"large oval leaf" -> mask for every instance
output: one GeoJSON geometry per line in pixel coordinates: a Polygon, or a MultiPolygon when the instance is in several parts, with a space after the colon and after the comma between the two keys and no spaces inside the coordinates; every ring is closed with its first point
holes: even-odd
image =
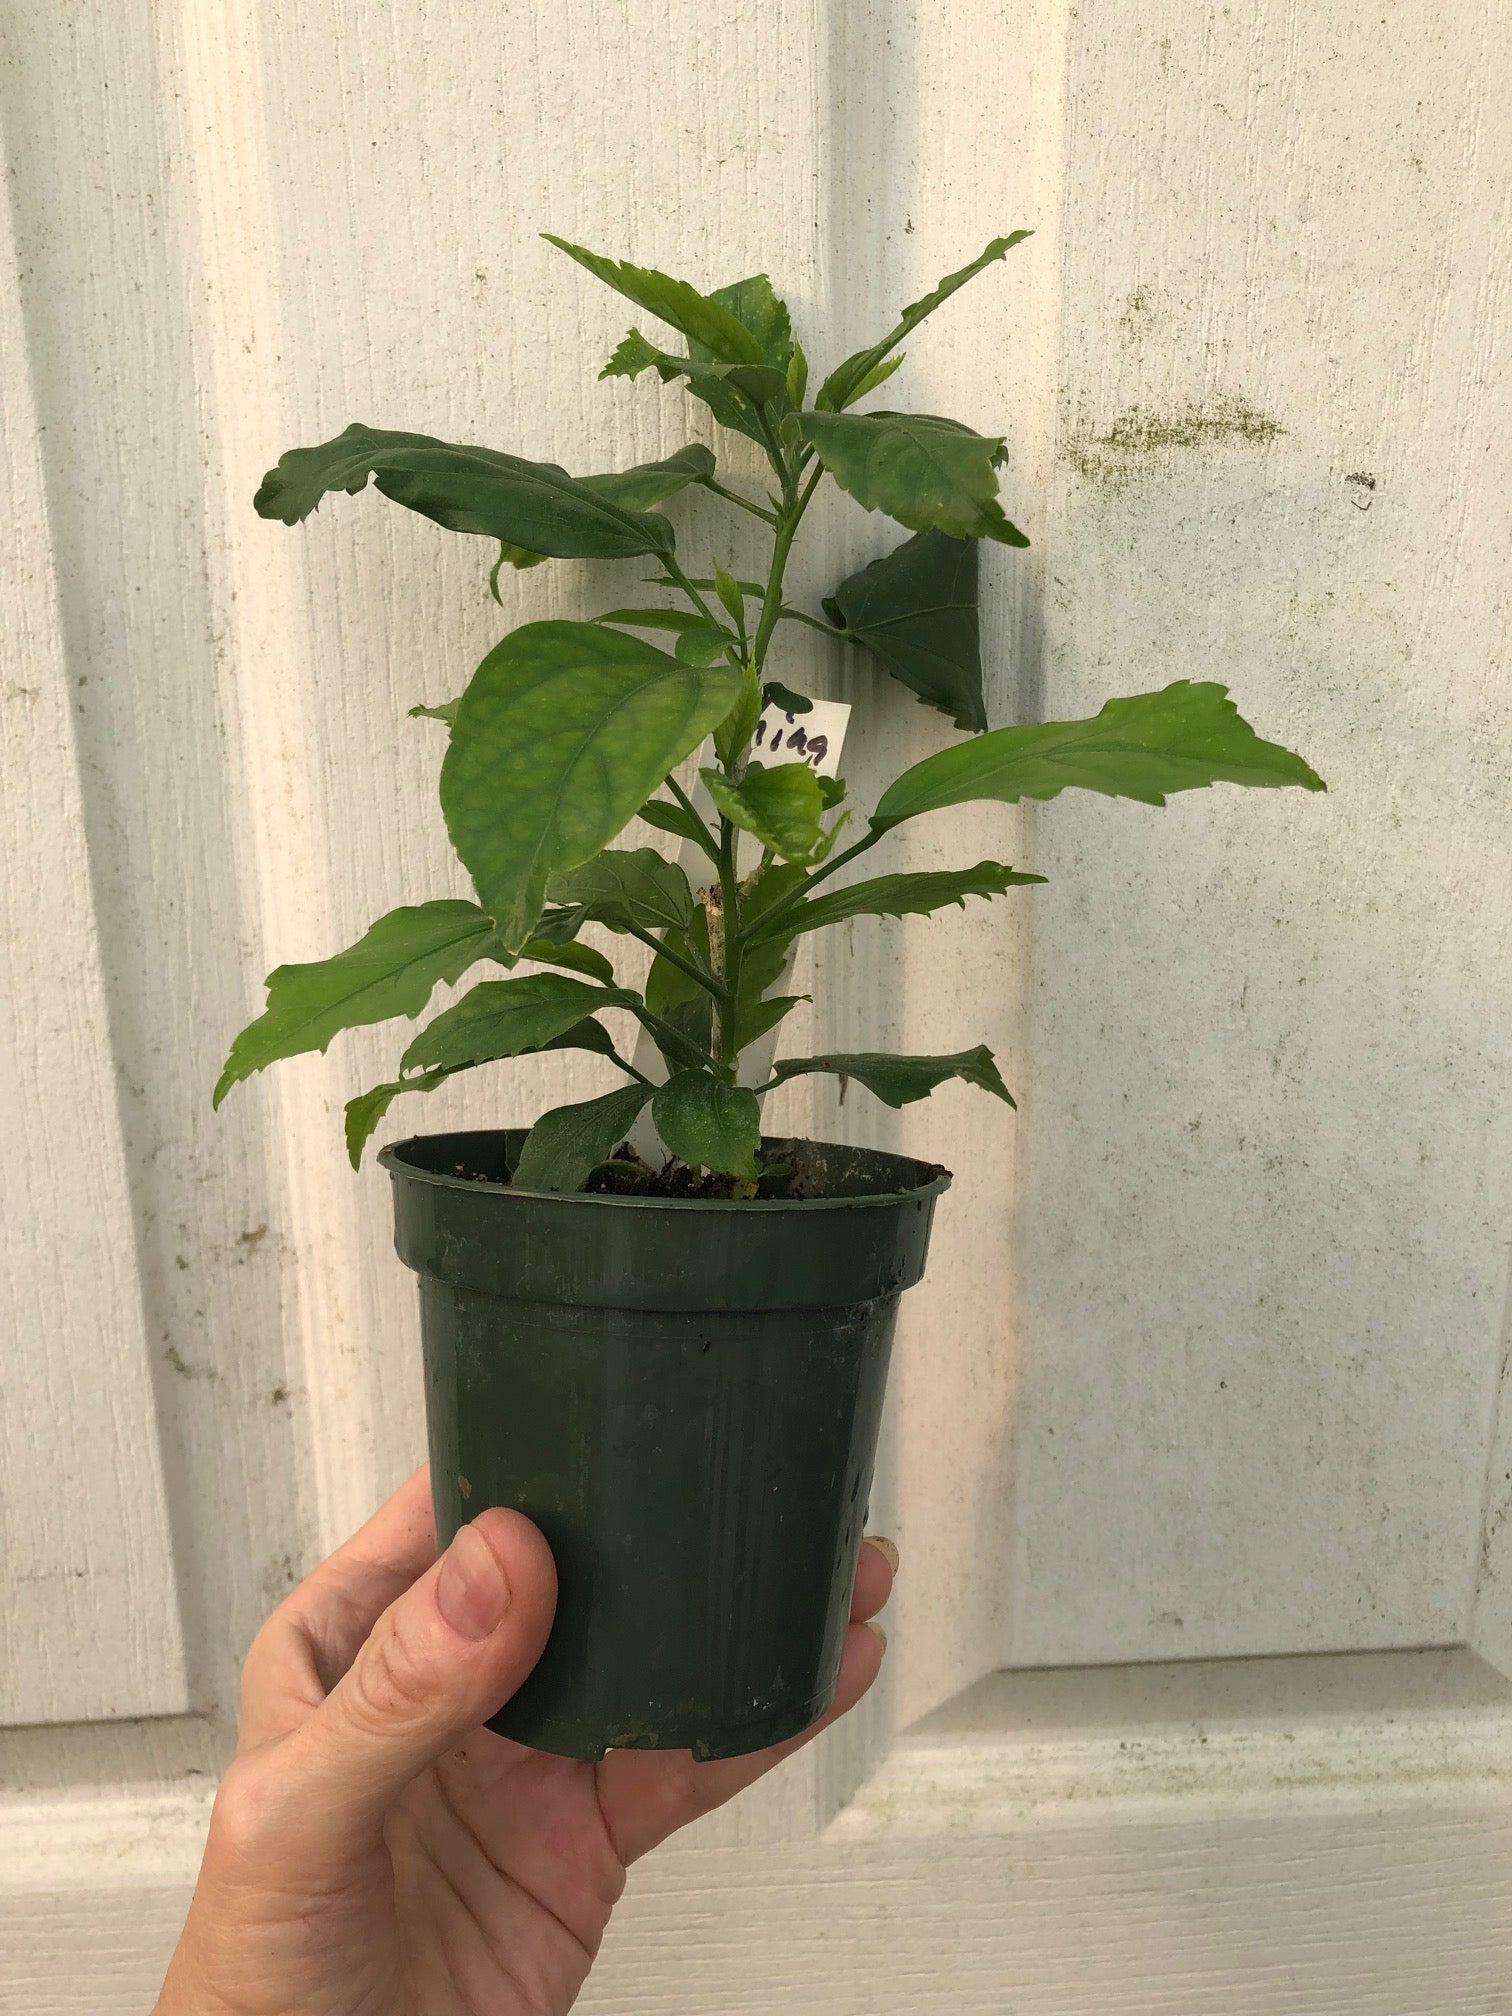
{"type": "Polygon", "coordinates": [[[508,951],[520,948],[540,916],[550,875],[583,864],[610,842],[669,773],[727,713],[740,692],[740,676],[730,668],[689,668],[639,639],[593,623],[550,621],[523,626],[487,655],[460,700],[441,774],[441,801],[451,839],[508,951]]]}
{"type": "Polygon", "coordinates": [[[915,531],[936,529],[956,537],[990,538],[1012,546],[1027,546],[1028,540],[1004,515],[997,500],[996,466],[1005,452],[1002,437],[984,437],[957,422],[938,416],[881,412],[863,415],[812,412],[799,417],[799,431],[840,485],[868,510],[880,510],[915,531]]]}
{"type": "Polygon", "coordinates": [[[1168,794],[1225,781],[1247,786],[1327,788],[1300,756],[1259,738],[1218,683],[1177,681],[1161,691],[1110,700],[1093,719],[999,729],[935,754],[903,773],[883,794],[871,823],[884,828],[929,811],[975,800],[1050,799],[1069,786],[1161,806],[1168,794]]]}
{"type": "Polygon", "coordinates": [[[795,762],[768,767],[753,762],[740,783],[731,785],[717,770],[705,769],[700,774],[714,804],[724,817],[756,838],[767,848],[784,860],[805,861],[813,855],[823,836],[820,820],[825,804],[819,781],[806,762],[795,762]]]}
{"type": "Polygon", "coordinates": [[[652,1096],[653,1087],[636,1083],[589,1101],[553,1109],[539,1118],[527,1137],[512,1179],[517,1188],[562,1192],[578,1191],[596,1165],[605,1160],[633,1125],[642,1108],[652,1096]]]}
{"type": "Polygon", "coordinates": [[[455,982],[475,961],[500,949],[492,919],[474,903],[445,899],[396,909],[375,922],[357,943],[326,961],[280,965],[267,979],[267,1009],[237,1036],[214,1091],[213,1103],[218,1107],[232,1085],[274,1061],[310,1051],[323,1051],[338,1031],[422,1012],[437,984],[455,982]]]}
{"type": "Polygon", "coordinates": [[[937,530],[926,530],[846,579],[824,603],[826,613],[856,641],[866,645],[898,680],[926,702],[952,718],[958,728],[977,733],[987,728],[980,657],[978,604],[979,548],[976,539],[958,539],[937,530]]]}
{"type": "Polygon", "coordinates": [[[651,1112],[658,1134],[671,1152],[693,1168],[701,1167],[751,1180],[760,1174],[756,1159],[760,1136],[759,1101],[749,1088],[728,1086],[707,1071],[679,1071],[655,1093],[651,1112]]]}
{"type": "Polygon", "coordinates": [[[332,491],[360,492],[371,476],[381,493],[449,529],[485,535],[523,551],[526,565],[536,556],[612,558],[671,552],[675,541],[670,523],[657,513],[635,510],[551,464],[533,462],[500,451],[449,444],[423,435],[374,429],[358,423],[325,444],[288,451],[265,477],[253,501],[260,515],[292,525],[306,517],[332,491]]]}

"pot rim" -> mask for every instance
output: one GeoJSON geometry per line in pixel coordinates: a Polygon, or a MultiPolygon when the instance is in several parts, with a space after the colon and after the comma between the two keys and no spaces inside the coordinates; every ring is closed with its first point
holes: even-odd
{"type": "MultiPolygon", "coordinates": [[[[809,1146],[882,1156],[899,1163],[912,1162],[926,1179],[903,1188],[830,1197],[791,1199],[714,1199],[624,1196],[605,1193],[557,1192],[489,1182],[432,1170],[406,1156],[405,1151],[428,1141],[456,1137],[448,1134],[416,1135],[383,1146],[376,1159],[391,1175],[476,1197],[494,1194],[502,1198],[514,1196],[565,1206],[605,1207],[638,1211],[711,1212],[745,1215],[795,1214],[889,1206],[939,1196],[952,1185],[953,1173],[940,1165],[890,1150],[871,1149],[798,1137],[761,1137],[762,1145],[801,1141],[809,1146]]],[[[490,1136],[513,1130],[474,1129],[458,1131],[490,1136]]]]}

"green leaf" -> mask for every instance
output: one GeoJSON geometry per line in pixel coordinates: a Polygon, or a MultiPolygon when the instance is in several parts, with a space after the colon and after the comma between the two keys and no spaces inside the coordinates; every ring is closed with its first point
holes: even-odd
{"type": "Polygon", "coordinates": [[[823,801],[818,783],[807,763],[795,762],[769,768],[752,763],[741,783],[732,786],[717,770],[705,769],[700,774],[719,812],[785,860],[807,860],[823,838],[820,823],[823,801]]]}
{"type": "Polygon", "coordinates": [[[706,620],[695,611],[690,610],[622,608],[605,612],[591,619],[598,623],[634,628],[662,629],[680,634],[705,627],[706,620]]]}
{"type": "Polygon", "coordinates": [[[715,559],[713,577],[715,590],[719,599],[736,624],[743,632],[745,620],[744,603],[744,591],[737,580],[715,559]]]}
{"type": "Polygon", "coordinates": [[[590,489],[629,510],[644,510],[694,483],[714,474],[717,466],[713,453],[704,444],[692,443],[661,460],[637,466],[625,471],[591,476],[580,480],[590,489]]]}
{"type": "Polygon", "coordinates": [[[552,900],[581,907],[584,919],[600,922],[613,931],[686,929],[693,914],[693,895],[686,876],[679,866],[648,847],[632,850],[606,850],[576,869],[554,876],[547,887],[552,900]]]}
{"type": "Polygon", "coordinates": [[[664,384],[684,379],[690,392],[708,406],[719,423],[759,442],[764,438],[754,416],[757,405],[782,403],[786,395],[786,375],[768,366],[731,365],[666,353],[650,343],[634,329],[619,343],[600,376],[634,378],[653,368],[664,384]]]}
{"type": "Polygon", "coordinates": [[[759,1174],[760,1112],[756,1095],[747,1088],[727,1086],[705,1070],[678,1071],[654,1094],[651,1111],[658,1134],[669,1150],[692,1168],[704,1168],[752,1180],[759,1174]]]}
{"type": "Polygon", "coordinates": [[[607,986],[613,986],[615,977],[612,963],[604,954],[596,949],[570,940],[558,943],[544,937],[533,937],[522,947],[518,957],[522,961],[531,961],[582,974],[607,986]]]}
{"type": "Polygon", "coordinates": [[[347,1102],[345,1108],[345,1139],[351,1166],[359,1169],[365,1145],[386,1114],[394,1098],[405,1091],[431,1091],[455,1074],[449,1070],[438,1070],[404,1082],[394,1081],[379,1085],[347,1102]]]}
{"type": "Polygon", "coordinates": [[[713,358],[731,364],[761,365],[765,360],[761,343],[724,301],[701,294],[689,284],[658,271],[607,258],[549,233],[540,234],[617,292],[706,349],[713,358]]]}
{"type": "Polygon", "coordinates": [[[855,387],[846,404],[851,405],[878,388],[889,379],[905,363],[906,353],[899,352],[880,362],[867,371],[855,387]]]}
{"type": "Polygon", "coordinates": [[[673,551],[672,525],[658,514],[626,509],[553,464],[537,463],[494,450],[448,444],[424,435],[373,429],[355,423],[329,443],[288,451],[265,477],[253,501],[260,515],[292,525],[310,514],[329,491],[357,493],[371,477],[382,494],[452,530],[480,534],[527,550],[529,556],[612,558],[673,551]]]}
{"type": "Polygon", "coordinates": [[[877,344],[846,359],[826,380],[815,400],[818,408],[840,411],[860,396],[863,382],[918,325],[987,266],[1000,259],[1032,233],[1021,229],[1003,238],[994,239],[974,261],[943,279],[935,289],[904,309],[898,325],[877,344]]]}
{"type": "MultiPolygon", "coordinates": [[[[346,1103],[345,1129],[348,1154],[354,1168],[359,1167],[363,1149],[395,1098],[402,1093],[432,1090],[470,1066],[462,1065],[440,1069],[380,1085],[346,1103]]],[[[537,1049],[542,1050],[581,1049],[613,1057],[615,1048],[607,1032],[594,1020],[584,1019],[537,1049]]]]}
{"type": "Polygon", "coordinates": [[[1014,546],[1027,546],[1027,538],[1006,519],[998,503],[996,466],[1006,452],[1002,437],[984,437],[957,422],[937,416],[879,412],[862,415],[818,412],[800,415],[800,431],[838,483],[868,510],[880,510],[915,531],[936,529],[957,537],[989,538],[1014,546]]]}
{"type": "Polygon", "coordinates": [[[774,705],[788,713],[796,715],[810,713],[814,704],[811,698],[798,693],[777,681],[767,681],[762,688],[763,706],[774,705]]]}
{"type": "Polygon", "coordinates": [[[979,732],[987,727],[979,643],[977,542],[928,529],[846,579],[824,603],[825,614],[871,650],[894,676],[929,704],[951,717],[959,729],[979,732]]]}
{"type": "Polygon", "coordinates": [[[1161,806],[1168,794],[1225,781],[1247,786],[1327,788],[1302,758],[1280,746],[1261,740],[1240,716],[1221,683],[1180,681],[1158,692],[1110,700],[1092,720],[1001,728],[927,758],[898,777],[883,795],[872,818],[872,826],[886,828],[923,813],[974,800],[1050,799],[1069,786],[1161,806]]]}
{"type": "Polygon", "coordinates": [[[683,629],[673,651],[679,662],[697,666],[706,666],[717,662],[738,641],[732,634],[717,624],[701,622],[683,629]]]}
{"type": "Polygon", "coordinates": [[[741,690],[736,703],[716,729],[714,736],[714,750],[719,763],[728,767],[734,763],[751,738],[762,713],[761,683],[754,663],[747,660],[741,671],[741,690]]]}
{"type": "Polygon", "coordinates": [[[434,705],[418,704],[411,707],[408,712],[410,718],[431,718],[441,720],[449,726],[454,722],[458,701],[454,699],[447,702],[434,705]]]}
{"type": "Polygon", "coordinates": [[[515,1187],[538,1191],[571,1192],[579,1191],[591,1172],[625,1136],[653,1092],[653,1087],[636,1083],[589,1101],[557,1108],[542,1116],[528,1134],[512,1179],[515,1187]]]}
{"type": "Polygon", "coordinates": [[[1008,888],[1044,883],[1044,876],[1017,871],[997,862],[983,861],[968,869],[890,875],[861,882],[800,902],[764,931],[759,922],[753,927],[751,943],[758,944],[811,932],[861,915],[901,916],[932,913],[953,904],[964,909],[966,896],[988,898],[1005,893],[1008,888]]]}
{"type": "Polygon", "coordinates": [[[237,1035],[212,1097],[217,1108],[232,1085],[277,1060],[311,1051],[325,1051],[332,1037],[342,1030],[421,1013],[438,983],[453,983],[478,959],[496,953],[494,924],[484,911],[467,901],[443,899],[418,906],[403,906],[378,919],[355,945],[325,961],[282,965],[269,976],[267,1010],[237,1035]]]}
{"type": "Polygon", "coordinates": [[[550,875],[580,866],[608,844],[670,772],[726,714],[740,691],[740,676],[728,668],[691,669],[638,639],[594,623],[544,621],[517,629],[487,654],[462,697],[441,771],[440,794],[449,834],[508,950],[517,950],[534,931],[550,875]]]}
{"type": "Polygon", "coordinates": [[[744,999],[745,991],[742,987],[742,1000],[736,1018],[736,1049],[742,1050],[776,1025],[801,1002],[813,998],[807,995],[761,997],[750,1001],[744,999]]]}
{"type": "MultiPolygon", "coordinates": [[[[729,310],[756,340],[762,362],[785,375],[794,350],[790,314],[786,304],[777,296],[767,275],[758,274],[715,290],[709,298],[729,310]]],[[[695,358],[704,345],[698,337],[690,337],[690,347],[695,358]]]]}
{"type": "Polygon", "coordinates": [[[653,827],[691,841],[712,859],[718,861],[718,850],[701,821],[679,804],[653,798],[640,808],[638,817],[653,827]]]}
{"type": "Polygon", "coordinates": [[[1012,1107],[1016,1104],[1003,1082],[991,1051],[982,1044],[966,1052],[936,1056],[896,1056],[883,1053],[830,1054],[818,1057],[779,1060],[767,1089],[794,1077],[811,1073],[823,1073],[855,1080],[894,1109],[924,1097],[948,1079],[958,1078],[996,1095],[1012,1107]]]}
{"type": "Polygon", "coordinates": [[[787,368],[785,388],[789,402],[794,409],[801,409],[806,395],[809,375],[808,361],[801,345],[795,341],[787,368]]]}
{"type": "Polygon", "coordinates": [[[401,1057],[400,1075],[438,1069],[453,1070],[539,1050],[594,1013],[610,1007],[633,1007],[640,997],[626,990],[593,986],[564,974],[548,972],[481,982],[419,1032],[401,1057]]]}

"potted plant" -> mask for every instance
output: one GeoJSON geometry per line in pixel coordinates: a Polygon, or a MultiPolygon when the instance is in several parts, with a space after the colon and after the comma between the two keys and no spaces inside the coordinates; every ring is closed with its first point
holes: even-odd
{"type": "Polygon", "coordinates": [[[771,488],[752,497],[702,443],[640,468],[583,478],[511,454],[353,424],[332,442],[286,453],[256,493],[257,511],[292,526],[334,491],[377,490],[448,528],[498,542],[493,574],[550,559],[639,557],[671,596],[583,621],[529,621],[494,645],[456,701],[411,710],[447,723],[439,796],[449,835],[477,895],[395,908],[335,958],[274,971],[265,1011],[236,1038],[216,1090],[360,1024],[421,1015],[437,987],[491,969],[408,1041],[392,1079],[350,1101],[345,1126],[353,1165],[393,1100],[484,1064],[563,1046],[599,1053],[624,1084],[519,1128],[415,1137],[382,1151],[395,1186],[398,1252],[419,1274],[433,1488],[440,1541],[486,1504],[518,1506],[541,1525],[559,1564],[558,1618],[540,1666],[493,1726],[525,1743],[581,1757],[615,1746],[690,1747],[701,1757],[753,1750],[807,1726],[830,1700],[866,1504],[897,1297],[921,1275],[942,1169],[905,1157],[761,1135],[761,1094],[801,1073],[839,1073],[896,1108],[957,1077],[1013,1104],[991,1053],[784,1055],[749,1084],[740,1066],[795,1004],[776,987],[796,939],[850,917],[922,914],[1043,879],[989,860],[952,871],[838,878],[906,821],[968,801],[1049,798],[1071,786],[1147,802],[1211,783],[1324,788],[1302,758],[1255,735],[1218,684],[1185,682],[1109,702],[1090,720],[987,728],[975,598],[980,541],[1026,545],[997,500],[1004,442],[938,416],[856,407],[894,374],[909,334],[964,284],[1029,234],[1015,232],[911,305],[882,340],[839,363],[815,390],[786,306],[763,275],[706,294],[665,275],[551,241],[684,340],[675,351],[632,329],[603,372],[679,383],[766,457],[771,488]],[[967,736],[907,769],[858,817],[810,760],[771,762],[764,708],[798,720],[811,703],[772,679],[772,649],[790,619],[858,644],[967,736]],[[784,566],[824,478],[911,535],[837,587],[821,618],[784,602],[784,566]],[[686,571],[664,502],[694,484],[763,522],[772,552],[764,580],[686,571]],[[583,927],[651,948],[649,976],[635,987],[583,927]],[[636,817],[683,843],[685,867],[654,848],[613,844],[636,817]],[[601,1016],[612,1011],[651,1038],[640,1065],[622,1051],[601,1016]],[[692,793],[672,774],[708,737],[713,750],[692,793]]]}

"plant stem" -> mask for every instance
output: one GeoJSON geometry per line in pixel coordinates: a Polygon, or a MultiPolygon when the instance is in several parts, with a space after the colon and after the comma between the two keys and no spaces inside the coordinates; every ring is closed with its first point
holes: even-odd
{"type": "Polygon", "coordinates": [[[723,628],[701,595],[672,554],[659,556],[666,572],[698,611],[712,626],[723,628]]]}
{"type": "Polygon", "coordinates": [[[828,637],[842,641],[852,638],[855,634],[847,628],[839,627],[796,608],[784,604],[778,611],[779,620],[796,620],[817,630],[828,637]]]}
{"type": "Polygon", "coordinates": [[[718,1001],[724,1001],[726,991],[719,980],[692,960],[677,951],[663,939],[656,936],[654,932],[642,929],[627,920],[628,933],[642,942],[718,1001]]]}
{"type": "Polygon", "coordinates": [[[777,527],[767,590],[751,653],[751,662],[759,673],[771,635],[782,609],[782,584],[786,561],[801,520],[823,474],[822,466],[815,470],[807,485],[777,527]]]}
{"type": "Polygon", "coordinates": [[[659,1049],[694,1060],[692,1065],[677,1068],[713,1068],[714,1059],[696,1043],[641,1003],[627,1004],[628,1010],[656,1040],[659,1049]]]}
{"type": "Polygon", "coordinates": [[[631,1078],[643,1085],[650,1086],[655,1082],[623,1056],[611,1045],[608,1054],[611,1060],[631,1078]]]}
{"type": "MultiPolygon", "coordinates": [[[[780,899],[754,921],[752,935],[758,935],[763,942],[774,936],[772,927],[788,915],[823,881],[881,840],[891,828],[872,828],[852,846],[822,863],[803,883],[780,899]]],[[[744,944],[744,934],[737,932],[738,950],[744,944]]]]}
{"type": "MultiPolygon", "coordinates": [[[[729,820],[721,818],[720,833],[718,904],[720,923],[717,963],[724,988],[724,999],[716,1013],[715,1045],[718,1062],[733,1084],[737,1059],[737,1007],[742,956],[736,851],[738,844],[737,830],[729,820]]],[[[715,958],[714,918],[710,917],[711,958],[715,958]]]]}
{"type": "Polygon", "coordinates": [[[748,500],[711,477],[700,479],[701,486],[774,527],[778,524],[777,515],[765,507],[748,500]]]}
{"type": "Polygon", "coordinates": [[[688,793],[678,783],[670,773],[665,781],[670,792],[698,829],[698,842],[711,860],[717,864],[719,859],[718,845],[688,793]]]}

